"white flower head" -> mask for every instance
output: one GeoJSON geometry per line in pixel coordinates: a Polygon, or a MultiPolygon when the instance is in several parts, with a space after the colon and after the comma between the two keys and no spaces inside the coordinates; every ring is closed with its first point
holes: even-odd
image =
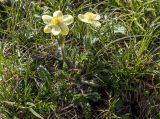
{"type": "Polygon", "coordinates": [[[51,33],[56,36],[57,35],[61,34],[63,35],[67,35],[69,31],[68,24],[69,26],[72,22],[73,23],[74,18],[70,15],[63,15],[61,11],[55,11],[53,14],[53,16],[45,15],[42,16],[43,21],[46,25],[44,29],[44,32],[47,33],[51,33]]]}
{"type": "Polygon", "coordinates": [[[88,23],[95,27],[97,27],[101,26],[101,23],[97,20],[100,20],[100,15],[99,14],[95,14],[91,12],[88,12],[84,14],[79,14],[78,17],[82,22],[88,23]]]}

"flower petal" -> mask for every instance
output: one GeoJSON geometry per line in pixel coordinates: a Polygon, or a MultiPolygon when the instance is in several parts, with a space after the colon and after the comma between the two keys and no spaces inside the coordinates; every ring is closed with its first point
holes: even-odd
{"type": "Polygon", "coordinates": [[[98,21],[93,21],[92,24],[94,27],[100,27],[101,25],[102,24],[98,21]]]}
{"type": "Polygon", "coordinates": [[[51,33],[52,29],[52,27],[48,25],[47,24],[44,28],[44,32],[47,33],[51,33]]]}
{"type": "Polygon", "coordinates": [[[43,15],[42,17],[43,21],[45,24],[49,24],[51,22],[52,18],[51,16],[47,15],[43,15]]]}
{"type": "Polygon", "coordinates": [[[95,14],[91,12],[86,12],[84,15],[86,16],[91,15],[95,16],[95,14]]]}
{"type": "Polygon", "coordinates": [[[70,15],[64,15],[63,18],[63,23],[67,25],[70,25],[72,22],[73,24],[74,18],[70,15]]]}
{"type": "Polygon", "coordinates": [[[53,13],[53,17],[58,17],[56,16],[61,17],[63,16],[63,13],[59,10],[60,11],[56,11],[53,13]]]}
{"type": "Polygon", "coordinates": [[[63,35],[67,35],[69,33],[69,29],[67,25],[63,23],[61,23],[60,25],[61,31],[62,36],[63,35]]]}
{"type": "Polygon", "coordinates": [[[85,16],[81,14],[79,14],[78,17],[80,21],[84,22],[89,23],[85,16]]]}
{"type": "Polygon", "coordinates": [[[95,20],[100,20],[101,16],[97,14],[96,13],[95,20]]]}
{"type": "Polygon", "coordinates": [[[54,26],[53,25],[52,30],[53,35],[57,35],[61,32],[61,28],[58,26],[54,26]]]}

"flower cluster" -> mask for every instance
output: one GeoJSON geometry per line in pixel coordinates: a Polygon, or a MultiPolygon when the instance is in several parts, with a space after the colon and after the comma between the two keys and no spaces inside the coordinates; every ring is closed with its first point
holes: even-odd
{"type": "MultiPolygon", "coordinates": [[[[63,35],[67,35],[69,31],[68,25],[72,24],[74,20],[73,16],[69,15],[62,15],[64,14],[60,11],[55,11],[53,14],[53,16],[45,15],[42,16],[43,21],[46,25],[44,29],[44,32],[47,33],[51,33],[56,36],[57,35],[61,34],[63,35]]],[[[100,15],[89,12],[88,12],[84,14],[79,14],[78,16],[79,20],[81,20],[83,22],[88,23],[95,27],[97,27],[101,26],[101,23],[97,20],[100,20],[100,15]]]]}

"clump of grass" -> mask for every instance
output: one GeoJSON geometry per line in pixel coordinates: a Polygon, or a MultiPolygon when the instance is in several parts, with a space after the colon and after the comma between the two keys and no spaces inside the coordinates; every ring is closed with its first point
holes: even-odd
{"type": "Polygon", "coordinates": [[[107,0],[103,1],[99,0],[90,1],[66,0],[54,1],[56,0],[30,1],[20,0],[16,1],[8,0],[0,4],[0,92],[0,114],[5,118],[22,118],[26,119],[33,118],[63,118],[67,119],[74,118],[84,118],[88,119],[93,118],[138,118],[145,119],[152,118],[156,119],[160,118],[159,93],[159,81],[160,83],[159,72],[160,67],[159,60],[159,27],[160,1],[126,0],[107,0]],[[46,14],[50,15],[57,10],[61,10],[65,13],[70,14],[75,17],[75,22],[71,25],[69,34],[63,38],[65,46],[64,49],[65,57],[68,62],[63,62],[61,53],[57,44],[57,37],[43,32],[44,25],[41,16],[46,14]],[[101,27],[97,29],[78,20],[78,14],[83,14],[89,11],[102,15],[101,21],[101,27]]]}

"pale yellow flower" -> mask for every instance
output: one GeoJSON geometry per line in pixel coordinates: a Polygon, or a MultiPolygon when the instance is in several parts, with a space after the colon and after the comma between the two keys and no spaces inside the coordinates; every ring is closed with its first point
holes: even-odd
{"type": "Polygon", "coordinates": [[[68,24],[69,26],[72,22],[73,23],[74,18],[70,15],[63,15],[61,11],[55,11],[53,14],[53,16],[45,15],[42,16],[43,21],[46,25],[44,29],[44,32],[47,33],[51,33],[56,36],[57,35],[61,34],[63,35],[67,35],[69,31],[68,24]]]}
{"type": "Polygon", "coordinates": [[[7,2],[4,0],[0,0],[0,2],[5,3],[3,2],[7,2]]]}
{"type": "Polygon", "coordinates": [[[97,27],[101,26],[101,23],[97,20],[100,20],[100,15],[92,13],[93,12],[88,12],[84,14],[79,14],[78,17],[82,22],[88,23],[95,27],[97,27]]]}

